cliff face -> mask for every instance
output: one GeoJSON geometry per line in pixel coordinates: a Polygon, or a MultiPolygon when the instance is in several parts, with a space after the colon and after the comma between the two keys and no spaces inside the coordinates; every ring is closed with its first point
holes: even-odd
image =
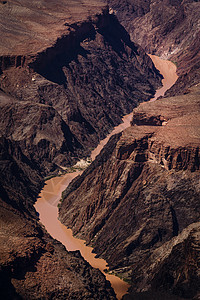
{"type": "Polygon", "coordinates": [[[193,297],[197,294],[199,278],[197,265],[193,264],[195,257],[199,257],[198,246],[199,248],[198,225],[200,208],[199,187],[199,147],[200,143],[199,128],[199,95],[200,91],[199,85],[192,88],[187,95],[174,97],[140,105],[133,113],[132,126],[116,136],[112,137],[106,146],[89,168],[66,189],[60,211],[60,218],[63,223],[72,228],[75,234],[94,246],[94,251],[105,258],[112,269],[130,279],[132,283],[132,289],[137,292],[157,289],[173,293],[181,297],[193,297]],[[174,265],[177,255],[181,257],[174,265]],[[184,269],[185,275],[181,275],[184,269]]]}
{"type": "Polygon", "coordinates": [[[104,1],[98,0],[99,1],[93,0],[89,1],[81,0],[67,1],[69,0],[58,0],[56,3],[52,1],[42,0],[32,2],[28,2],[24,0],[11,0],[7,1],[1,1],[0,5],[1,9],[0,18],[2,36],[0,44],[0,55],[4,56],[19,55],[25,56],[35,54],[42,51],[51,46],[56,42],[57,38],[69,31],[68,23],[78,23],[86,20],[97,14],[101,14],[103,9],[105,9],[105,5],[104,1]]]}
{"type": "Polygon", "coordinates": [[[79,252],[69,252],[59,243],[51,238],[37,220],[36,213],[33,207],[33,203],[43,184],[39,171],[36,167],[22,151],[18,143],[1,137],[0,144],[0,163],[1,167],[0,182],[0,222],[1,232],[0,261],[0,298],[5,299],[82,299],[95,297],[97,299],[115,299],[114,293],[110,285],[100,271],[92,268],[81,256],[79,252]]]}
{"type": "Polygon", "coordinates": [[[169,56],[173,54],[176,54],[181,50],[188,48],[194,41],[199,31],[198,29],[199,11],[200,8],[199,1],[191,0],[178,0],[174,1],[168,0],[160,1],[154,0],[148,1],[129,0],[125,1],[121,0],[109,0],[109,4],[113,9],[120,20],[130,33],[132,39],[142,45],[147,52],[154,53],[158,55],[164,55],[169,56]]]}
{"type": "MultiPolygon", "coordinates": [[[[105,9],[101,14],[97,14],[88,19],[82,19],[74,24],[71,19],[64,23],[60,21],[63,27],[62,35],[57,37],[55,41],[48,40],[48,47],[38,52],[30,53],[29,44],[25,43],[24,47],[12,49],[12,55],[8,55],[10,50],[4,50],[5,55],[2,55],[0,62],[1,73],[0,80],[0,88],[21,103],[7,105],[5,100],[2,108],[5,117],[1,124],[3,134],[10,136],[15,140],[21,141],[21,146],[25,152],[29,147],[29,154],[33,156],[36,162],[46,169],[46,173],[61,165],[65,166],[79,156],[87,156],[92,148],[116,125],[120,123],[123,115],[131,112],[138,102],[148,100],[154,93],[156,88],[160,83],[161,78],[149,58],[139,46],[131,41],[129,35],[119,23],[115,16],[105,9]],[[17,119],[21,110],[24,119],[29,119],[28,123],[22,122],[21,128],[27,133],[22,133],[15,125],[9,130],[7,125],[12,120],[17,119]],[[54,134],[50,137],[47,126],[52,129],[54,134]],[[40,126],[29,126],[29,123],[39,123],[40,126]],[[42,159],[47,159],[47,162],[41,163],[42,159]],[[27,55],[23,54],[25,50],[27,46],[27,55]]],[[[10,16],[17,18],[14,8],[10,16]]],[[[36,34],[35,30],[34,26],[32,34],[36,34]]]]}
{"type": "MultiPolygon", "coordinates": [[[[29,118],[30,112],[21,107],[25,105],[30,107],[30,102],[35,103],[35,110],[31,105],[33,117],[41,122],[46,123],[46,127],[51,126],[53,121],[54,131],[60,131],[61,140],[65,145],[61,146],[57,138],[52,146],[52,140],[46,136],[39,138],[38,127],[32,127],[32,134],[38,137],[33,142],[38,150],[38,158],[43,156],[40,143],[49,153],[49,147],[53,148],[50,154],[45,154],[50,162],[55,159],[59,164],[65,165],[70,162],[71,157],[88,155],[90,151],[113,127],[121,122],[121,116],[132,111],[138,102],[148,100],[155,91],[160,82],[160,78],[150,59],[139,46],[131,42],[129,35],[113,15],[106,9],[100,14],[94,15],[89,20],[81,20],[77,23],[69,22],[61,25],[67,29],[53,43],[49,40],[49,46],[44,50],[29,54],[28,44],[18,50],[13,49],[13,55],[1,55],[1,80],[0,85],[2,90],[19,101],[26,101],[26,104],[19,103],[17,110],[24,110],[23,114],[25,118],[29,118]],[[27,55],[21,55],[24,50],[27,46],[27,55]],[[48,119],[54,119],[50,123],[48,119]],[[45,113],[49,117],[44,117],[45,113]],[[45,108],[48,112],[44,113],[45,108]]],[[[25,139],[26,146],[23,150],[27,147],[34,157],[35,152],[28,137],[20,135],[19,130],[12,129],[12,136],[14,140],[25,139]]],[[[46,165],[47,172],[55,167],[46,165]]],[[[8,130],[3,124],[3,133],[8,130]]],[[[9,107],[5,107],[2,112],[7,111],[9,107]]],[[[16,15],[11,13],[11,17],[16,18],[16,15]]],[[[5,123],[11,121],[8,117],[5,123]]],[[[10,109],[16,111],[15,107],[10,109]]],[[[35,29],[33,26],[33,34],[35,29]]]]}
{"type": "Polygon", "coordinates": [[[17,142],[25,154],[31,162],[40,172],[43,176],[53,171],[61,165],[64,166],[68,165],[73,162],[73,157],[81,153],[82,147],[74,137],[69,128],[69,127],[58,113],[52,106],[26,101],[17,101],[1,92],[0,99],[2,100],[0,106],[2,116],[4,116],[0,121],[1,135],[17,142]]]}
{"type": "Polygon", "coordinates": [[[131,111],[139,101],[148,100],[160,83],[161,77],[149,58],[139,46],[131,42],[129,35],[116,19],[100,1],[61,1],[37,1],[31,2],[10,0],[12,1],[1,1],[0,20],[1,28],[0,55],[0,107],[1,111],[0,162],[1,167],[0,178],[1,193],[0,198],[0,224],[1,230],[0,263],[0,294],[3,299],[116,299],[113,290],[100,271],[91,268],[78,252],[69,253],[59,243],[52,239],[40,225],[33,204],[43,184],[42,177],[54,171],[71,164],[80,157],[88,155],[90,151],[115,125],[120,123],[122,115],[131,111]]]}
{"type": "Polygon", "coordinates": [[[200,79],[199,74],[200,49],[199,40],[199,25],[200,5],[199,1],[186,0],[182,1],[178,0],[174,1],[167,0],[163,1],[151,0],[144,1],[130,0],[109,0],[109,5],[112,7],[120,21],[130,33],[132,40],[138,43],[145,49],[147,53],[156,54],[173,61],[177,64],[179,77],[178,81],[167,95],[170,96],[183,93],[187,88],[198,83],[200,79]]]}
{"type": "MultiPolygon", "coordinates": [[[[91,268],[77,253],[69,253],[57,242],[49,237],[38,221],[33,204],[42,185],[42,177],[50,172],[72,163],[79,157],[88,155],[90,151],[113,127],[121,122],[122,115],[129,112],[141,101],[148,100],[160,83],[160,78],[151,61],[138,44],[131,42],[130,37],[110,10],[100,1],[41,1],[1,1],[0,19],[1,29],[0,56],[1,122],[0,154],[1,174],[0,220],[1,224],[0,269],[0,288],[1,298],[22,299],[116,299],[113,290],[100,272],[91,268]]],[[[147,291],[159,289],[185,297],[196,297],[200,280],[196,262],[199,258],[199,169],[199,85],[192,91],[185,89],[198,82],[198,37],[196,33],[198,23],[199,3],[195,1],[131,1],[134,6],[134,23],[130,22],[131,33],[148,51],[155,52],[158,46],[158,54],[173,55],[178,59],[180,79],[179,85],[186,95],[146,106],[140,106],[135,112],[131,128],[112,138],[95,162],[68,187],[61,210],[61,219],[69,226],[74,226],[74,232],[94,245],[96,252],[107,259],[112,269],[132,281],[134,292],[147,291]],[[166,45],[163,49],[161,43],[166,45]]],[[[132,6],[126,1],[126,11],[133,13],[132,6]]],[[[171,94],[178,93],[176,88],[171,94]]]]}

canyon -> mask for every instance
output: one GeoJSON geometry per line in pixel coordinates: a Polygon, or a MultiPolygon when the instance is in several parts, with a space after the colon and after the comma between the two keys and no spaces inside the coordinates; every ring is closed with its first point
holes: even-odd
{"type": "Polygon", "coordinates": [[[9,0],[0,2],[1,41],[0,46],[0,108],[1,112],[0,175],[0,216],[1,239],[0,254],[0,296],[5,299],[117,299],[110,284],[99,270],[92,268],[82,257],[78,251],[67,251],[61,243],[52,238],[41,224],[33,206],[44,183],[45,176],[57,175],[67,171],[81,158],[86,159],[101,140],[109,134],[115,126],[122,122],[122,117],[134,110],[130,127],[112,137],[91,165],[71,183],[63,194],[59,219],[72,229],[75,235],[84,239],[94,247],[94,252],[108,261],[110,270],[127,279],[132,286],[124,299],[198,299],[199,295],[199,188],[199,92],[199,1],[186,0],[182,1],[138,1],[134,0],[120,1],[103,1],[68,1],[60,0],[56,2],[41,0],[33,2],[9,0]],[[161,84],[162,77],[144,51],[172,60],[177,66],[178,80],[161,99],[149,103],[142,103],[150,99],[161,84]]]}
{"type": "MultiPolygon", "coordinates": [[[[82,165],[84,169],[88,164],[82,160],[74,166],[74,172],[70,172],[62,176],[52,178],[44,183],[45,185],[40,194],[34,206],[39,214],[40,221],[45,227],[49,234],[66,246],[67,250],[79,250],[81,254],[92,266],[101,270],[110,282],[116,294],[117,299],[121,299],[123,295],[127,292],[129,285],[125,282],[112,274],[107,268],[107,263],[104,259],[96,258],[96,253],[93,253],[93,248],[85,245],[84,241],[73,237],[72,230],[62,225],[58,218],[58,206],[60,206],[60,197],[64,196],[63,192],[73,179],[81,174],[82,170],[77,171],[82,165]]],[[[163,87],[157,90],[156,97],[163,95],[168,88],[176,82],[177,78],[175,65],[171,62],[159,59],[158,57],[152,56],[153,61],[159,68],[160,73],[165,77],[162,81],[163,87]]],[[[93,161],[108,141],[110,137],[117,133],[118,133],[130,126],[130,122],[132,117],[132,113],[123,117],[123,123],[115,127],[111,133],[103,140],[100,143],[91,153],[91,158],[93,161]]],[[[150,100],[155,101],[155,97],[150,100]]]]}
{"type": "Polygon", "coordinates": [[[193,253],[197,262],[199,258],[199,192],[199,125],[199,98],[200,86],[196,86],[186,95],[169,98],[164,98],[158,101],[143,104],[134,110],[133,115],[132,126],[111,138],[95,161],[76,179],[69,186],[63,195],[63,201],[60,210],[60,218],[63,223],[72,229],[75,235],[85,240],[94,247],[94,252],[106,259],[111,269],[132,281],[133,291],[140,292],[155,288],[171,291],[181,297],[194,297],[198,291],[198,267],[193,260],[193,253]],[[176,262],[178,254],[182,258],[176,262]],[[193,241],[190,247],[190,240],[193,241]],[[191,105],[189,110],[187,105],[191,105]]]}
{"type": "MultiPolygon", "coordinates": [[[[130,113],[137,103],[150,99],[161,82],[161,76],[141,47],[131,41],[128,34],[113,14],[109,14],[109,10],[104,8],[101,14],[102,7],[97,5],[96,14],[90,16],[90,4],[85,10],[85,14],[79,13],[80,19],[73,22],[73,14],[69,16],[59,12],[52,31],[52,35],[48,39],[44,30],[45,44],[36,42],[34,44],[36,48],[30,49],[29,41],[19,48],[9,49],[2,49],[2,55],[0,59],[1,78],[0,83],[0,89],[18,102],[4,102],[3,113],[10,117],[1,122],[2,135],[6,135],[19,142],[20,146],[27,156],[37,164],[44,176],[59,169],[74,163],[79,157],[87,157],[93,148],[111,131],[113,127],[119,124],[123,115],[130,113]],[[56,26],[59,22],[62,30],[53,42],[54,32],[58,30],[56,26]],[[22,115],[23,122],[19,124],[19,115],[22,115]],[[51,126],[51,133],[48,131],[51,126]]],[[[12,21],[9,25],[13,25],[23,13],[19,11],[23,6],[12,1],[5,4],[4,14],[8,13],[12,21]],[[9,14],[9,5],[12,9],[9,14]]],[[[45,6],[46,11],[44,16],[38,19],[45,27],[48,20],[46,13],[51,16],[53,7],[45,6]]],[[[30,22],[34,24],[32,15],[37,7],[37,3],[35,7],[26,7],[30,12],[30,22]]],[[[38,34],[38,27],[32,26],[32,32],[27,32],[28,36],[38,34]]],[[[72,4],[72,11],[76,10],[78,4],[72,4]]],[[[16,36],[21,39],[21,29],[16,36]]],[[[12,27],[9,32],[15,31],[16,29],[12,27]]],[[[11,36],[10,43],[15,38],[11,36]]]]}
{"type": "MultiPolygon", "coordinates": [[[[145,33],[144,42],[140,42],[148,52],[156,53],[175,61],[178,66],[179,78],[174,86],[167,91],[163,99],[155,102],[140,105],[133,112],[132,126],[122,133],[112,137],[101,153],[82,175],[71,183],[63,195],[63,201],[60,210],[60,220],[67,226],[71,228],[76,236],[85,239],[89,245],[93,245],[95,253],[107,260],[110,269],[131,282],[130,294],[123,299],[159,299],[163,298],[170,299],[188,298],[198,299],[199,295],[199,217],[200,213],[199,200],[199,144],[199,100],[199,33],[198,28],[199,4],[194,1],[183,1],[180,8],[185,11],[196,7],[194,14],[185,13],[181,22],[175,17],[177,26],[182,27],[189,22],[185,36],[180,36],[183,43],[177,51],[162,49],[151,40],[154,50],[149,43],[152,34],[167,46],[173,44],[166,39],[176,39],[170,33],[163,37],[160,32],[167,23],[157,22],[160,27],[157,33],[150,31],[145,33]],[[193,26],[194,34],[189,31],[190,26],[193,26]],[[190,23],[187,18],[191,20],[191,15],[193,19],[190,23]],[[195,25],[191,25],[196,20],[195,25]]],[[[133,39],[139,39],[145,31],[142,27],[142,18],[141,14],[135,19],[130,12],[131,24],[127,18],[127,9],[121,4],[125,2],[130,4],[130,1],[119,1],[118,9],[114,0],[112,6],[120,20],[128,29],[133,39]],[[138,32],[139,37],[134,37],[134,30],[138,32]]],[[[148,13],[155,17],[159,10],[155,7],[152,13],[152,2],[148,13]]],[[[171,4],[176,12],[180,5],[176,4],[171,4]]],[[[169,12],[162,8],[162,17],[169,12]]],[[[158,18],[152,19],[148,16],[148,20],[154,22],[158,18]]],[[[178,34],[179,29],[175,28],[173,33],[178,34]]],[[[143,24],[148,24],[146,19],[143,24]]],[[[159,6],[163,5],[160,1],[159,6]]]]}
{"type": "Polygon", "coordinates": [[[129,33],[133,41],[137,41],[145,50],[148,53],[154,54],[166,59],[169,59],[177,65],[177,73],[179,76],[177,83],[165,94],[171,96],[181,94],[187,91],[187,88],[199,83],[200,79],[200,63],[200,35],[199,26],[200,6],[198,0],[162,0],[164,1],[150,0],[141,1],[135,0],[109,0],[108,2],[111,7],[120,21],[125,27],[129,33]]]}
{"type": "Polygon", "coordinates": [[[65,1],[58,1],[56,9],[52,1],[40,1],[29,3],[22,1],[9,1],[0,3],[0,18],[2,34],[0,54],[0,70],[1,148],[0,152],[1,176],[1,197],[0,221],[1,233],[0,294],[2,299],[92,299],[116,299],[115,294],[110,284],[99,270],[91,267],[82,257],[78,251],[68,252],[62,244],[52,238],[41,225],[33,205],[44,183],[45,176],[59,173],[69,168],[81,157],[87,157],[91,150],[116,125],[120,123],[123,115],[130,112],[141,101],[147,100],[154,94],[155,90],[161,83],[161,76],[141,47],[131,41],[127,32],[120,24],[114,15],[110,14],[107,8],[99,2],[83,3],[79,1],[69,2],[69,6],[65,6],[65,1]]]}

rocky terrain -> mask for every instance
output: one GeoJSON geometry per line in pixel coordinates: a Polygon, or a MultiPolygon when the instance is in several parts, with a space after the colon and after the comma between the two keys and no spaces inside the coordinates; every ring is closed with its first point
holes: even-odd
{"type": "Polygon", "coordinates": [[[79,252],[67,252],[61,244],[51,238],[39,222],[33,205],[44,183],[43,177],[74,163],[78,158],[87,156],[95,145],[117,124],[121,123],[121,117],[132,110],[138,103],[149,99],[161,82],[161,76],[141,47],[131,41],[129,36],[113,14],[110,14],[104,3],[93,1],[56,1],[56,7],[54,1],[1,1],[0,6],[1,39],[0,44],[0,108],[2,117],[0,121],[0,163],[1,167],[0,178],[1,193],[0,198],[0,226],[1,230],[0,263],[0,298],[7,299],[116,299],[114,292],[102,273],[93,268],[80,256],[79,252]]]}
{"type": "Polygon", "coordinates": [[[8,96],[2,92],[0,96],[1,103],[0,104],[1,114],[5,117],[0,120],[1,135],[18,143],[23,151],[33,164],[40,171],[43,176],[57,169],[61,165],[65,166],[71,164],[75,158],[79,153],[83,152],[83,148],[73,135],[68,126],[57,111],[51,106],[39,103],[35,103],[30,101],[18,101],[15,99],[8,96]]]}
{"type": "Polygon", "coordinates": [[[0,108],[1,112],[0,157],[0,233],[1,237],[0,256],[0,299],[116,299],[109,283],[99,271],[94,269],[76,252],[69,252],[59,243],[51,238],[38,221],[38,217],[33,207],[36,198],[43,185],[43,177],[73,164],[79,157],[86,157],[95,146],[120,122],[123,115],[128,113],[141,102],[149,100],[161,82],[161,77],[142,47],[148,52],[168,57],[178,65],[179,79],[168,93],[171,97],[149,104],[140,105],[134,112],[132,126],[121,134],[113,137],[90,167],[67,188],[60,212],[61,220],[94,247],[97,254],[106,258],[112,270],[131,282],[130,295],[124,298],[152,299],[156,294],[162,299],[198,298],[199,276],[199,116],[199,1],[163,1],[109,0],[110,9],[106,5],[108,1],[84,0],[67,1],[62,0],[54,1],[41,0],[32,2],[9,0],[0,2],[0,108]],[[116,15],[125,27],[118,22],[116,15]]]}
{"type": "Polygon", "coordinates": [[[58,242],[50,237],[45,230],[37,220],[36,212],[33,208],[33,204],[42,186],[43,182],[39,173],[31,162],[22,152],[17,142],[12,142],[1,137],[0,150],[0,164],[1,168],[0,181],[0,237],[1,241],[0,254],[0,299],[90,299],[94,297],[97,299],[116,299],[114,292],[109,283],[99,270],[92,268],[81,256],[79,252],[69,252],[58,242]]]}
{"type": "Polygon", "coordinates": [[[0,254],[0,299],[90,299],[94,297],[97,299],[116,299],[110,284],[105,278],[100,271],[92,268],[81,256],[79,252],[69,252],[58,242],[52,239],[37,220],[38,218],[34,209],[33,204],[43,184],[42,176],[37,168],[27,156],[22,151],[18,142],[12,141],[1,137],[0,142],[0,164],[1,168],[0,177],[0,237],[1,241],[0,254]]]}
{"type": "Polygon", "coordinates": [[[63,223],[70,227],[77,236],[86,239],[87,243],[92,244],[96,253],[108,261],[110,269],[131,281],[132,289],[135,293],[157,290],[173,294],[185,298],[195,298],[199,291],[199,243],[200,183],[199,179],[200,111],[200,84],[188,90],[188,95],[182,95],[142,104],[134,110],[133,115],[132,126],[120,134],[113,136],[94,162],[86,169],[82,175],[73,181],[65,191],[59,217],[63,223]]]}
{"type": "Polygon", "coordinates": [[[9,1],[2,6],[1,25],[8,35],[4,32],[1,51],[0,64],[0,89],[20,103],[3,102],[2,112],[7,117],[1,122],[2,134],[19,142],[24,152],[28,152],[46,173],[52,172],[59,167],[68,165],[78,158],[89,155],[92,148],[98,144],[99,140],[105,137],[115,125],[119,124],[123,115],[131,112],[134,107],[140,102],[148,100],[155,93],[155,88],[160,85],[161,77],[149,58],[141,47],[131,41],[128,34],[113,14],[109,13],[109,9],[100,3],[90,2],[84,9],[84,4],[77,1],[69,4],[69,7],[63,8],[65,1],[60,1],[56,13],[53,2],[44,3],[40,1],[34,4],[26,4],[22,1],[9,1]],[[25,121],[18,128],[18,122],[20,113],[25,121]],[[41,3],[41,9],[39,15],[34,15],[41,3]],[[8,24],[5,24],[4,14],[8,14],[8,24]],[[19,19],[24,22],[18,27],[19,19]],[[25,35],[28,39],[21,42],[25,35]],[[8,128],[12,121],[15,125],[8,128]],[[92,13],[96,6],[96,13],[92,13]],[[52,30],[51,35],[47,33],[52,30]],[[55,16],[55,21],[51,20],[55,16]]]}
{"type": "Polygon", "coordinates": [[[199,63],[200,59],[200,40],[199,31],[200,25],[199,21],[200,11],[200,2],[197,0],[163,0],[165,1],[150,0],[140,1],[136,0],[108,0],[109,4],[115,12],[119,20],[123,24],[130,34],[132,40],[136,42],[144,48],[147,53],[154,54],[171,60],[177,64],[179,79],[172,89],[167,94],[171,96],[182,93],[185,90],[195,84],[199,83],[200,79],[200,67],[199,63]]]}

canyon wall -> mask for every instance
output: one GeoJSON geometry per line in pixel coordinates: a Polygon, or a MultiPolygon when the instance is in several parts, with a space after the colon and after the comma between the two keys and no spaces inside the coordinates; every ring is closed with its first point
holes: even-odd
{"type": "Polygon", "coordinates": [[[110,14],[104,3],[93,1],[56,1],[42,1],[32,2],[11,0],[0,2],[1,39],[0,44],[0,108],[1,112],[0,163],[1,167],[0,182],[1,189],[0,200],[0,223],[1,231],[0,264],[0,298],[8,299],[116,299],[114,291],[99,270],[94,269],[81,257],[79,252],[69,252],[59,243],[51,238],[38,221],[38,217],[33,205],[44,183],[43,177],[71,165],[81,157],[86,157],[94,146],[116,125],[120,123],[122,115],[131,111],[139,101],[148,100],[154,93],[161,80],[159,73],[141,47],[131,41],[129,36],[114,15],[110,14]]]}
{"type": "Polygon", "coordinates": [[[199,82],[200,78],[199,64],[200,58],[199,18],[200,14],[200,2],[196,0],[178,0],[174,1],[168,0],[161,1],[153,0],[137,1],[139,0],[109,0],[109,4],[112,8],[120,21],[125,27],[130,34],[132,40],[136,42],[144,48],[147,53],[154,54],[173,61],[177,65],[179,78],[177,82],[171,90],[169,90],[168,95],[171,96],[182,93],[187,91],[188,88],[199,82]]]}
{"type": "Polygon", "coordinates": [[[0,234],[1,238],[0,255],[0,299],[90,299],[94,297],[97,299],[116,299],[114,292],[110,284],[99,270],[92,268],[81,256],[79,251],[73,252],[68,252],[62,244],[51,238],[44,228],[38,221],[38,217],[33,206],[34,202],[44,183],[40,172],[35,164],[24,154],[17,141],[12,141],[2,137],[0,140],[0,164],[1,168],[0,177],[0,234]]]}
{"type": "Polygon", "coordinates": [[[112,270],[131,282],[131,297],[145,297],[145,290],[148,298],[158,289],[172,297],[198,298],[199,280],[198,270],[199,250],[199,58],[199,42],[198,31],[199,1],[112,1],[110,10],[103,1],[47,1],[37,1],[31,2],[10,0],[0,2],[1,39],[0,44],[0,107],[2,117],[0,121],[1,134],[0,141],[1,169],[0,180],[1,190],[0,211],[1,233],[0,292],[2,298],[23,299],[116,299],[110,285],[99,271],[91,268],[78,252],[71,253],[66,251],[61,244],[51,238],[39,223],[33,204],[43,184],[43,177],[71,165],[81,157],[86,157],[97,144],[113,127],[121,122],[121,117],[142,102],[151,98],[161,81],[161,77],[149,58],[138,44],[142,45],[147,51],[169,57],[178,64],[179,80],[167,95],[184,94],[147,105],[139,106],[134,112],[132,126],[121,134],[113,137],[90,167],[68,187],[64,194],[60,217],[65,224],[73,228],[75,234],[84,238],[95,247],[95,252],[107,259],[112,270]],[[116,14],[129,31],[131,37],[117,20],[116,14]]]}
{"type": "MultiPolygon", "coordinates": [[[[141,47],[131,41],[130,37],[114,15],[109,13],[109,10],[105,8],[101,13],[87,16],[83,14],[81,19],[74,24],[69,17],[68,22],[60,20],[63,30],[61,35],[53,42],[47,37],[48,46],[43,50],[33,48],[31,53],[27,42],[20,48],[12,48],[12,55],[7,55],[11,51],[9,47],[3,53],[0,60],[0,87],[3,92],[13,98],[13,101],[3,101],[1,107],[4,118],[1,123],[1,134],[19,142],[23,150],[40,166],[44,174],[48,174],[61,167],[65,167],[81,157],[88,156],[91,150],[111,131],[114,126],[119,124],[123,115],[131,112],[138,103],[148,100],[155,92],[161,81],[161,76],[141,47]],[[19,119],[25,120],[19,124],[19,119]],[[27,47],[27,54],[25,54],[25,47],[27,47]]],[[[20,10],[14,10],[15,5],[9,16],[16,19],[20,10]]],[[[32,35],[37,33],[34,26],[32,35]]],[[[20,30],[17,36],[21,36],[20,30]]],[[[43,22],[47,21],[44,16],[43,22]]]]}
{"type": "Polygon", "coordinates": [[[132,126],[116,136],[113,136],[94,162],[87,168],[81,176],[73,181],[63,194],[63,200],[60,210],[60,218],[63,223],[71,228],[77,236],[86,239],[87,243],[93,245],[95,253],[105,258],[108,262],[111,270],[130,281],[132,285],[132,289],[135,293],[158,290],[186,298],[194,298],[199,292],[198,286],[199,282],[198,265],[194,262],[199,260],[199,214],[200,210],[199,183],[199,160],[200,154],[199,150],[200,140],[199,105],[200,85],[192,87],[187,95],[178,96],[142,104],[133,111],[132,126]]]}

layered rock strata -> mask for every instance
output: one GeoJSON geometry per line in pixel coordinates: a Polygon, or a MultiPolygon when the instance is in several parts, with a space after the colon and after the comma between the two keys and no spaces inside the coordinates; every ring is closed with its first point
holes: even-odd
{"type": "Polygon", "coordinates": [[[187,95],[163,99],[153,102],[142,104],[134,110],[132,125],[122,133],[112,137],[108,143],[96,159],[84,173],[70,184],[63,195],[63,201],[60,210],[60,218],[63,223],[71,228],[77,236],[86,239],[87,243],[92,244],[95,252],[103,257],[108,261],[110,268],[131,281],[133,291],[138,292],[150,291],[155,289],[186,298],[193,298],[198,294],[199,272],[199,223],[200,203],[199,160],[200,132],[199,113],[200,85],[192,87],[187,95]]]}
{"type": "Polygon", "coordinates": [[[18,143],[1,137],[0,144],[0,163],[1,167],[0,180],[0,236],[1,240],[0,253],[0,299],[92,299],[93,297],[97,299],[116,299],[114,292],[109,283],[100,271],[91,267],[81,256],[79,252],[69,252],[58,242],[50,237],[42,226],[38,223],[36,213],[33,207],[34,200],[41,188],[43,183],[39,172],[29,159],[22,151],[18,143]]]}
{"type": "Polygon", "coordinates": [[[151,0],[144,1],[132,0],[109,0],[109,4],[121,22],[131,35],[131,38],[143,47],[147,53],[155,54],[164,58],[167,58],[175,62],[178,68],[179,79],[172,89],[172,90],[168,92],[168,96],[172,96],[178,93],[180,94],[188,88],[195,84],[199,83],[200,77],[199,65],[200,57],[199,49],[200,49],[199,27],[200,5],[199,1],[194,0],[174,1],[167,0],[163,1],[151,0]]]}
{"type": "MultiPolygon", "coordinates": [[[[47,160],[47,166],[41,165],[49,172],[60,166],[65,166],[71,162],[71,158],[75,158],[88,155],[93,147],[98,144],[99,140],[105,137],[114,126],[120,123],[123,115],[131,112],[138,102],[148,100],[154,93],[160,83],[161,77],[149,58],[144,52],[141,47],[131,41],[130,37],[114,15],[109,13],[108,8],[103,8],[101,3],[97,4],[96,14],[91,14],[89,3],[85,8],[85,13],[82,14],[83,5],[79,7],[80,13],[79,18],[74,17],[75,6],[80,2],[69,5],[69,10],[65,17],[60,11],[65,2],[59,0],[57,12],[55,14],[53,3],[45,4],[45,11],[42,2],[41,19],[38,15],[33,22],[33,12],[38,10],[39,3],[25,5],[23,1],[19,2],[10,1],[3,6],[2,14],[8,13],[9,22],[6,28],[10,33],[10,43],[18,45],[11,49],[6,36],[5,47],[1,49],[0,70],[0,88],[21,103],[15,105],[10,103],[2,108],[6,120],[1,123],[3,134],[11,136],[15,140],[21,141],[21,146],[25,152],[29,147],[29,154],[35,157],[35,162],[40,164],[41,160],[47,160]],[[11,114],[14,121],[23,109],[23,119],[29,119],[31,112],[33,126],[23,123],[23,129],[27,134],[23,133],[14,126],[9,130],[6,123],[11,122],[11,114]],[[27,39],[22,45],[21,41],[23,28],[14,26],[19,20],[20,16],[25,23],[30,23],[26,30],[27,39]],[[52,30],[51,34],[47,35],[46,22],[50,24],[48,30],[52,30]],[[47,126],[53,130],[52,137],[49,137],[47,126]],[[24,9],[29,13],[29,21],[25,18],[24,9]],[[41,44],[32,38],[43,39],[41,44]],[[52,23],[52,17],[56,14],[55,23],[52,23]],[[34,48],[29,45],[34,42],[34,48]],[[37,35],[42,26],[43,30],[37,35]],[[39,121],[40,126],[34,124],[39,121]]],[[[4,26],[4,20],[0,20],[4,26]]]]}
{"type": "Polygon", "coordinates": [[[72,253],[67,252],[62,245],[51,238],[39,223],[33,204],[43,184],[42,177],[71,164],[80,157],[88,155],[93,147],[117,124],[121,122],[122,115],[131,111],[139,101],[148,100],[160,83],[161,77],[144,51],[136,44],[132,43],[128,34],[114,16],[110,14],[104,3],[93,1],[64,1],[60,0],[55,3],[51,1],[38,1],[32,2],[11,0],[1,1],[0,20],[1,28],[0,55],[0,107],[1,111],[0,162],[1,166],[0,183],[1,188],[0,209],[1,242],[0,251],[0,298],[6,299],[115,299],[115,295],[109,283],[99,271],[91,268],[78,252],[72,253]]]}

